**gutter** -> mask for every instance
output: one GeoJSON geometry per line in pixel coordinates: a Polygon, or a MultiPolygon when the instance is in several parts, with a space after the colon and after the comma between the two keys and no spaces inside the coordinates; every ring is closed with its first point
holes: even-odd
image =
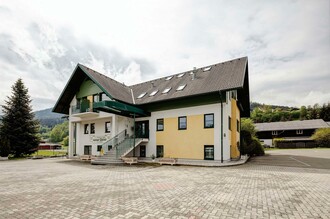
{"type": "Polygon", "coordinates": [[[220,138],[221,154],[221,163],[223,163],[223,105],[221,91],[219,91],[220,99],[220,103],[221,103],[220,107],[221,115],[221,125],[220,138]]]}

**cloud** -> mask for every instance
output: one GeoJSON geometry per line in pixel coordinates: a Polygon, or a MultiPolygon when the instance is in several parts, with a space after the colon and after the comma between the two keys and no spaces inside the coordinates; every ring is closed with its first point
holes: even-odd
{"type": "Polygon", "coordinates": [[[7,87],[5,94],[9,94],[9,86],[8,81],[14,82],[18,77],[22,77],[24,82],[30,87],[30,91],[35,109],[42,109],[45,107],[52,107],[55,102],[76,65],[76,64],[81,63],[107,75],[115,79],[119,79],[127,84],[137,83],[142,81],[142,71],[146,74],[150,74],[155,71],[153,65],[144,58],[137,58],[125,56],[115,49],[107,47],[89,40],[76,38],[70,30],[63,28],[57,31],[47,23],[43,23],[31,22],[25,29],[26,36],[29,40],[29,45],[25,48],[25,44],[19,41],[12,33],[0,34],[0,65],[5,66],[11,71],[2,73],[4,80],[0,83],[7,87]],[[13,73],[18,76],[13,78],[13,73]]]}
{"type": "Polygon", "coordinates": [[[62,0],[44,3],[32,0],[28,2],[22,1],[7,1],[0,6],[0,67],[3,71],[0,86],[1,97],[10,93],[10,86],[18,77],[22,77],[30,89],[32,98],[37,99],[33,104],[39,109],[43,99],[56,100],[77,63],[82,63],[121,82],[131,84],[231,59],[244,56],[249,56],[250,91],[252,100],[265,103],[295,106],[306,105],[308,101],[328,101],[330,90],[329,64],[330,56],[330,24],[329,1],[324,0],[314,1],[223,1],[209,0],[204,3],[196,0],[171,2],[161,0],[156,2],[146,0],[135,3],[128,1],[101,1],[96,5],[88,1],[80,1],[79,10],[75,10],[75,3],[62,0]]]}

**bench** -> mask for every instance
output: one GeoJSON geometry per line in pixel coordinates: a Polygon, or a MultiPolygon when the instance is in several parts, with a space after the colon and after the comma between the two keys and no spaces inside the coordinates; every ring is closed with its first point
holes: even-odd
{"type": "Polygon", "coordinates": [[[160,165],[167,164],[169,164],[173,166],[174,165],[177,163],[177,159],[175,158],[160,158],[158,161],[160,165]]]}
{"type": "Polygon", "coordinates": [[[80,160],[91,160],[91,156],[89,155],[81,155],[79,156],[80,160]]]}
{"type": "Polygon", "coordinates": [[[138,163],[138,158],[136,157],[128,157],[126,158],[122,158],[122,160],[126,163],[131,165],[137,163],[138,163]]]}

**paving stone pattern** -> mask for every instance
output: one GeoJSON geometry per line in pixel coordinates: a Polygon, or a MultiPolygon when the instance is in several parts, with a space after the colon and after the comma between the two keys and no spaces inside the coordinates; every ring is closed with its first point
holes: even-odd
{"type": "Polygon", "coordinates": [[[198,218],[330,218],[330,170],[271,166],[248,163],[244,165],[231,167],[150,166],[146,165],[130,166],[93,166],[87,163],[62,159],[46,159],[40,160],[5,161],[0,163],[0,218],[112,218],[187,218],[191,219],[198,218]]]}

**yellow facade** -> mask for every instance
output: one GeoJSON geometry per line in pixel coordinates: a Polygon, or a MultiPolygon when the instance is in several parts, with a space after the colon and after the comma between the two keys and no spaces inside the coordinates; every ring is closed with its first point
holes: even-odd
{"type": "Polygon", "coordinates": [[[238,147],[237,142],[239,142],[239,136],[237,133],[237,120],[239,121],[240,116],[239,111],[237,104],[237,102],[235,99],[231,99],[231,130],[230,137],[231,135],[230,145],[230,154],[232,159],[238,158],[240,155],[240,153],[238,147]]]}
{"type": "Polygon", "coordinates": [[[164,145],[164,157],[178,158],[195,159],[204,159],[204,145],[214,145],[214,128],[204,128],[204,115],[194,115],[190,116],[187,116],[187,130],[178,130],[178,117],[168,118],[164,118],[164,131],[156,131],[156,145],[164,145]]]}

